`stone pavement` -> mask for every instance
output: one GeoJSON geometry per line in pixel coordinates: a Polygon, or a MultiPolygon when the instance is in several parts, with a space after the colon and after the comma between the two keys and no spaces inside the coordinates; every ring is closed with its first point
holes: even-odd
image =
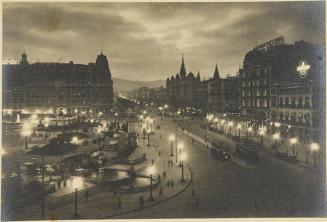
{"type": "MultiPolygon", "coordinates": [[[[153,189],[153,193],[154,201],[149,201],[150,195],[149,187],[142,192],[119,192],[114,195],[114,193],[109,191],[101,191],[96,194],[78,202],[78,219],[85,219],[108,218],[118,215],[137,210],[141,210],[140,203],[140,197],[143,196],[144,200],[143,208],[152,206],[175,196],[187,188],[191,182],[192,176],[191,171],[185,164],[184,169],[184,174],[185,182],[181,182],[181,168],[176,164],[175,159],[170,156],[168,152],[170,144],[162,142],[162,139],[168,137],[168,130],[161,130],[160,133],[158,131],[150,137],[150,147],[147,146],[147,139],[143,140],[141,135],[140,140],[141,146],[134,152],[141,153],[146,153],[147,157],[147,162],[149,165],[153,162],[155,170],[154,177],[161,176],[161,183],[153,189]],[[167,180],[174,180],[174,186],[167,187],[167,180]],[[173,167],[168,167],[168,160],[174,160],[173,167]],[[166,172],[166,177],[165,179],[162,172],[166,172]],[[162,190],[162,195],[158,195],[161,188],[162,190]]],[[[73,203],[54,209],[46,209],[45,218],[50,220],[69,219],[74,219],[74,203],[73,203]]],[[[14,217],[9,220],[39,220],[41,216],[41,202],[39,202],[19,210],[19,212],[15,212],[14,217]]],[[[137,173],[148,175],[146,167],[143,171],[137,173]]]]}

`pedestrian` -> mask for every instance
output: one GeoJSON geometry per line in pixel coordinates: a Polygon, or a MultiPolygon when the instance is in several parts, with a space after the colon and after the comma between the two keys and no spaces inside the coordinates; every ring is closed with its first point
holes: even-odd
{"type": "Polygon", "coordinates": [[[143,208],[144,203],[144,199],[142,195],[141,194],[139,201],[140,203],[140,207],[143,208]]]}
{"type": "Polygon", "coordinates": [[[163,190],[161,185],[159,192],[159,198],[163,196],[163,190]]]}
{"type": "Polygon", "coordinates": [[[160,149],[158,153],[159,157],[161,156],[161,151],[160,149]]]}
{"type": "Polygon", "coordinates": [[[166,171],[164,171],[163,174],[164,179],[166,179],[166,171]]]}
{"type": "Polygon", "coordinates": [[[154,160],[152,158],[152,162],[151,160],[152,166],[154,164],[154,160]]]}
{"type": "Polygon", "coordinates": [[[87,203],[89,194],[88,192],[88,189],[86,189],[85,196],[85,200],[87,203]]]}
{"type": "Polygon", "coordinates": [[[158,172],[158,176],[157,177],[159,182],[161,179],[161,177],[159,173],[158,172]]]}
{"type": "Polygon", "coordinates": [[[118,201],[118,209],[121,209],[121,200],[119,196],[118,201]]]}
{"type": "Polygon", "coordinates": [[[170,167],[170,160],[166,161],[168,162],[168,167],[170,167]]]}

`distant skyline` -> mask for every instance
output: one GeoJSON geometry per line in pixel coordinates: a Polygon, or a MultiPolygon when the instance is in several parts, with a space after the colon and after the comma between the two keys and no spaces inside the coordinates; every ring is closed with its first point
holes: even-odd
{"type": "Polygon", "coordinates": [[[102,51],[108,57],[110,67],[113,77],[131,80],[148,81],[160,79],[164,80],[179,71],[182,53],[184,53],[185,63],[187,72],[197,73],[199,69],[202,77],[208,78],[212,76],[217,62],[220,74],[223,78],[228,74],[235,75],[246,53],[256,45],[279,36],[284,36],[287,43],[291,44],[295,41],[302,40],[318,44],[325,44],[325,2],[285,2],[225,3],[221,2],[209,3],[83,3],[3,3],[3,61],[10,59],[20,60],[20,56],[25,49],[30,62],[65,62],[73,61],[75,63],[87,64],[95,61],[96,57],[102,51]]]}

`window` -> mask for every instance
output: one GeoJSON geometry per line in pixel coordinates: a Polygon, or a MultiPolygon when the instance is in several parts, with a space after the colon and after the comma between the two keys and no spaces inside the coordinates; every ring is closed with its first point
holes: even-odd
{"type": "Polygon", "coordinates": [[[289,97],[285,97],[285,106],[288,107],[289,103],[289,97]]]}
{"type": "Polygon", "coordinates": [[[301,107],[299,108],[303,107],[303,98],[302,97],[298,97],[298,107],[301,107]]]}
{"type": "Polygon", "coordinates": [[[272,96],[271,99],[271,105],[272,107],[276,107],[276,96],[272,96]]]}
{"type": "Polygon", "coordinates": [[[279,100],[279,106],[283,106],[283,97],[280,97],[279,100]]]}
{"type": "Polygon", "coordinates": [[[310,104],[309,105],[310,99],[310,98],[311,97],[307,96],[305,98],[305,104],[306,108],[309,108],[310,104]]]}
{"type": "Polygon", "coordinates": [[[291,104],[293,108],[295,105],[295,97],[291,97],[291,104]]]}

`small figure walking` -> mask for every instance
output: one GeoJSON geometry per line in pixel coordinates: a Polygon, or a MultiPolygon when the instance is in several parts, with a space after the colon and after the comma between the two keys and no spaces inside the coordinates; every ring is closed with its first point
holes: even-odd
{"type": "Polygon", "coordinates": [[[164,170],[163,175],[164,179],[166,179],[166,172],[164,170]]]}
{"type": "Polygon", "coordinates": [[[159,198],[163,196],[163,190],[161,185],[159,192],[159,198]]]}
{"type": "Polygon", "coordinates": [[[152,162],[151,160],[152,166],[154,164],[154,160],[152,158],[152,162]]]}
{"type": "Polygon", "coordinates": [[[144,199],[142,195],[141,195],[139,201],[140,203],[140,207],[143,208],[144,204],[144,199]]]}
{"type": "Polygon", "coordinates": [[[88,192],[88,189],[86,189],[85,196],[85,200],[87,203],[89,194],[88,192]]]}

